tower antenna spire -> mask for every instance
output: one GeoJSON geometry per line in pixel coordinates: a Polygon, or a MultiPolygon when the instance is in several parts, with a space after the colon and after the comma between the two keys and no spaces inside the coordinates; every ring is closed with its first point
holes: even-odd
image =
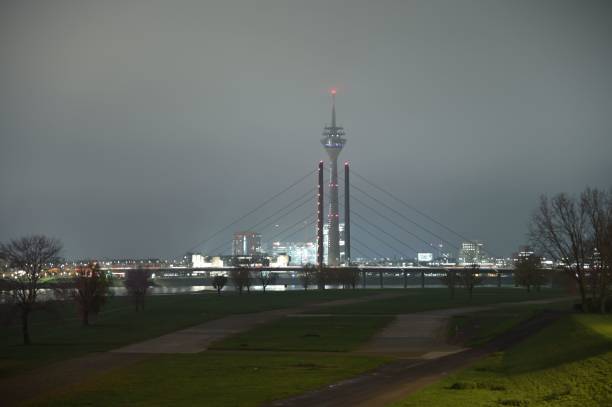
{"type": "Polygon", "coordinates": [[[336,123],[335,99],[336,89],[332,88],[330,92],[332,97],[332,122],[330,126],[324,128],[323,135],[321,142],[329,156],[330,168],[331,170],[329,188],[329,199],[330,205],[328,215],[328,266],[337,267],[340,263],[340,245],[339,222],[338,183],[337,159],[346,142],[344,129],[336,123]]]}
{"type": "Polygon", "coordinates": [[[331,93],[332,101],[332,118],[331,127],[335,128],[336,126],[336,120],[335,101],[335,97],[337,92],[336,88],[332,88],[330,92],[331,93]]]}

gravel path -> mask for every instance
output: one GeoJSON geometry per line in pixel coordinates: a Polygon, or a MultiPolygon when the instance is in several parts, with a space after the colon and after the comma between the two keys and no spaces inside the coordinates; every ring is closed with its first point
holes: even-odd
{"type": "Polygon", "coordinates": [[[402,293],[383,293],[375,295],[357,298],[331,301],[314,304],[310,304],[298,307],[281,309],[247,314],[237,314],[211,321],[145,341],[129,345],[112,351],[116,353],[198,353],[206,350],[211,343],[237,333],[246,331],[257,325],[271,322],[285,316],[325,307],[346,305],[380,299],[397,297],[403,295],[402,293]]]}
{"type": "Polygon", "coordinates": [[[386,365],[371,372],[292,398],[273,402],[269,406],[282,407],[308,407],[312,406],[323,407],[339,407],[343,406],[362,407],[379,407],[402,399],[417,390],[436,382],[452,372],[467,367],[480,359],[494,352],[506,349],[543,328],[558,319],[563,314],[558,312],[545,312],[537,317],[524,321],[509,331],[482,347],[464,350],[432,360],[418,359],[403,359],[386,365]]]}
{"type": "Polygon", "coordinates": [[[547,304],[567,300],[567,297],[518,302],[500,303],[488,305],[435,310],[406,314],[397,315],[395,320],[379,333],[368,343],[357,352],[369,354],[384,354],[407,358],[433,359],[464,350],[464,348],[446,343],[448,320],[454,315],[478,312],[514,306],[541,304],[547,304]]]}
{"type": "MultiPolygon", "coordinates": [[[[309,393],[301,398],[282,401],[278,405],[357,406],[362,401],[375,400],[375,404],[363,404],[372,406],[381,405],[382,397],[397,397],[410,389],[435,381],[440,375],[439,369],[459,367],[488,353],[480,350],[459,351],[461,349],[447,348],[441,340],[440,328],[452,314],[485,310],[503,306],[554,302],[559,299],[502,304],[493,306],[473,307],[401,315],[359,352],[377,354],[383,353],[410,356],[420,355],[421,359],[405,359],[385,366],[373,373],[331,386],[316,393],[309,393]],[[443,363],[431,365],[423,359],[440,357],[443,363]],[[315,394],[315,402],[302,403],[302,400],[309,400],[315,394]],[[355,397],[349,398],[344,392],[348,389],[355,397]],[[448,356],[449,352],[458,352],[448,356]]],[[[108,352],[96,353],[56,363],[13,377],[0,380],[1,406],[9,406],[26,402],[48,392],[55,391],[80,382],[94,375],[127,366],[160,353],[192,353],[204,351],[211,342],[238,332],[243,332],[258,324],[270,322],[288,315],[330,306],[344,305],[404,295],[403,293],[382,293],[353,299],[331,301],[297,307],[246,314],[232,315],[108,352]]]]}
{"type": "Polygon", "coordinates": [[[383,293],[354,299],[338,300],[290,308],[247,314],[233,315],[204,323],[193,327],[108,352],[100,352],[56,363],[28,372],[0,380],[0,406],[19,405],[49,392],[56,391],[112,369],[121,368],[160,353],[191,353],[203,351],[211,341],[222,338],[233,333],[245,331],[260,323],[270,322],[285,315],[329,306],[349,304],[402,295],[401,293],[383,293]]]}

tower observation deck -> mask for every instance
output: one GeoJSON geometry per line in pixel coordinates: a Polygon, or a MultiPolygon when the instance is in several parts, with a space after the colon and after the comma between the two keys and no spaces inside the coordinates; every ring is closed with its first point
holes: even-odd
{"type": "Polygon", "coordinates": [[[328,237],[328,255],[327,262],[328,266],[334,267],[340,265],[340,243],[339,220],[338,185],[338,175],[337,162],[339,154],[346,143],[345,134],[343,127],[337,125],[336,120],[335,101],[336,89],[332,89],[330,93],[332,98],[332,110],[331,125],[324,128],[323,135],[321,142],[329,157],[331,172],[329,187],[329,199],[330,203],[328,215],[329,236],[328,237]]]}

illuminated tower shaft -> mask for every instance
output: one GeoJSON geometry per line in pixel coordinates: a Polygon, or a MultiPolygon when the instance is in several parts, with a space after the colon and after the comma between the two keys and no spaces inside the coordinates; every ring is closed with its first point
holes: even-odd
{"type": "Polygon", "coordinates": [[[337,155],[332,158],[330,154],[330,163],[331,169],[330,173],[329,194],[329,200],[330,206],[328,214],[328,266],[338,266],[340,262],[340,250],[339,215],[338,192],[338,180],[337,159],[337,155]]]}
{"type": "Polygon", "coordinates": [[[336,125],[335,98],[336,91],[333,88],[331,92],[332,98],[332,120],[331,125],[325,128],[321,141],[329,157],[331,170],[329,188],[329,197],[330,207],[328,215],[328,257],[327,262],[328,266],[334,267],[340,265],[340,244],[339,221],[338,186],[338,180],[337,159],[347,140],[343,137],[345,133],[342,127],[336,125]]]}

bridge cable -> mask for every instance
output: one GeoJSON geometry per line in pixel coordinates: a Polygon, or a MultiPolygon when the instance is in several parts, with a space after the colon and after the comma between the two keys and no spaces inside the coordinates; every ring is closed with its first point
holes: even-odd
{"type": "MultiPolygon", "coordinates": [[[[354,226],[363,231],[390,249],[397,255],[404,257],[403,251],[398,249],[398,248],[390,244],[386,241],[373,233],[358,223],[355,223],[351,226],[354,226]]],[[[354,236],[351,236],[352,241],[354,236]]],[[[387,256],[382,256],[385,257],[389,257],[387,256]]]]}
{"type": "MultiPolygon", "coordinates": [[[[475,244],[475,242],[458,232],[442,223],[434,218],[419,210],[419,209],[399,198],[393,194],[375,184],[357,172],[353,169],[351,169],[351,173],[355,174],[359,178],[371,186],[386,194],[398,202],[439,226],[459,237],[465,241],[475,244]]],[[[486,249],[482,251],[487,252],[486,249]]],[[[492,254],[490,251],[487,253],[492,254]]]]}
{"type": "MultiPolygon", "coordinates": [[[[278,213],[276,213],[259,222],[255,225],[260,225],[264,221],[268,220],[272,217],[276,216],[273,220],[265,224],[260,230],[261,231],[265,230],[287,216],[303,206],[311,200],[307,199],[299,205],[277,217],[278,213]]],[[[225,247],[229,242],[225,242],[211,250],[211,253],[214,253],[215,251],[225,247]]],[[[294,203],[293,201],[281,209],[281,211],[287,207],[294,203]]],[[[252,230],[256,227],[254,226],[248,230],[252,230]]],[[[309,194],[313,191],[308,191],[307,194],[309,194]]]]}
{"type": "Polygon", "coordinates": [[[381,254],[364,243],[357,239],[352,236],[351,239],[351,240],[364,247],[377,256],[382,259],[384,259],[388,258],[388,257],[381,254]]]}
{"type": "MultiPolygon", "coordinates": [[[[459,247],[425,227],[398,211],[376,198],[357,186],[352,183],[350,185],[351,189],[355,189],[360,192],[384,207],[392,211],[396,214],[419,228],[427,233],[428,233],[457,250],[459,249],[459,247]]],[[[431,243],[423,239],[417,235],[410,231],[406,229],[401,227],[395,222],[387,217],[385,219],[427,245],[427,247],[431,247],[431,243]]],[[[378,214],[379,216],[384,217],[378,212],[353,196],[352,198],[364,206],[378,214]]],[[[339,178],[343,179],[343,176],[339,175],[339,178]]]]}
{"type": "MultiPolygon", "coordinates": [[[[359,199],[353,196],[352,199],[360,205],[370,210],[396,227],[407,233],[412,236],[419,241],[427,246],[428,248],[431,247],[431,243],[423,239],[419,236],[409,230],[391,219],[387,216],[381,213],[372,207],[365,203],[359,199]]],[[[415,254],[419,252],[415,250],[415,254]]]]}
{"type": "MultiPolygon", "coordinates": [[[[352,211],[351,209],[351,215],[355,215],[364,222],[380,231],[391,238],[412,251],[415,253],[415,254],[419,252],[413,247],[394,236],[386,231],[378,225],[368,220],[353,209],[352,211]]],[[[399,253],[401,253],[401,251],[400,251],[395,250],[399,253]]],[[[360,227],[363,229],[363,226],[360,227]]]]}
{"type": "Polygon", "coordinates": [[[277,193],[273,195],[257,206],[243,215],[226,226],[218,230],[188,250],[188,252],[191,252],[197,248],[205,244],[209,241],[214,237],[227,230],[239,222],[260,209],[281,195],[300,183],[307,178],[317,171],[316,169],[311,171],[305,175],[301,177],[277,193]]]}

